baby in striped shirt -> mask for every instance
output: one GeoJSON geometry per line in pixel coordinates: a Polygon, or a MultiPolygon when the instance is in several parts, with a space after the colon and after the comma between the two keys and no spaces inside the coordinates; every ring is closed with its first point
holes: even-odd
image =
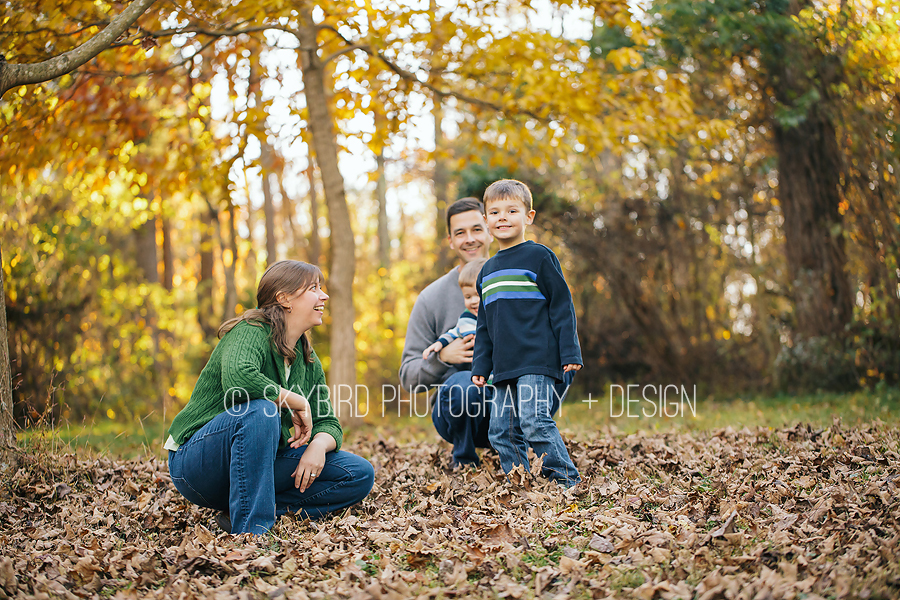
{"type": "MultiPolygon", "coordinates": [[[[438,353],[455,339],[475,334],[480,297],[476,285],[477,278],[486,259],[477,259],[465,264],[460,270],[458,282],[463,294],[466,309],[459,318],[456,326],[441,335],[437,341],[423,351],[423,359],[427,359],[432,353],[438,353]]],[[[469,370],[469,364],[458,365],[459,370],[469,370]]]]}

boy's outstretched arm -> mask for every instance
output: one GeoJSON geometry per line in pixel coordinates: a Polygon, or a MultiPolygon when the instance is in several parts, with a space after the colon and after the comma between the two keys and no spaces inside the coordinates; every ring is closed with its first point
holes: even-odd
{"type": "Polygon", "coordinates": [[[559,342],[560,363],[564,366],[564,371],[579,370],[583,362],[577,332],[576,316],[570,291],[562,273],[561,267],[555,255],[549,254],[542,263],[540,269],[539,279],[546,289],[545,294],[549,299],[549,313],[551,325],[559,342]]]}

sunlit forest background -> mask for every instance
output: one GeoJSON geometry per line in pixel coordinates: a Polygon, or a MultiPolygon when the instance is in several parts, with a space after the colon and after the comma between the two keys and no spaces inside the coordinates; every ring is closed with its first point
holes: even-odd
{"type": "MultiPolygon", "coordinates": [[[[585,365],[577,380],[578,394],[599,394],[612,383],[696,384],[701,394],[843,391],[900,384],[900,5],[890,0],[542,1],[388,2],[365,0],[327,2],[177,0],[156,3],[107,50],[71,74],[49,82],[12,89],[0,100],[0,239],[16,421],[169,419],[185,402],[214,344],[218,323],[255,305],[255,285],[268,264],[288,257],[322,265],[332,299],[313,341],[332,382],[366,385],[375,404],[384,385],[395,389],[406,325],[417,292],[454,264],[445,241],[444,209],[456,198],[481,194],[489,182],[507,176],[527,182],[535,194],[537,216],[531,236],[558,253],[574,296],[585,365]]],[[[125,5],[109,1],[1,0],[0,51],[10,63],[37,62],[71,49],[97,33],[125,5]]]]}

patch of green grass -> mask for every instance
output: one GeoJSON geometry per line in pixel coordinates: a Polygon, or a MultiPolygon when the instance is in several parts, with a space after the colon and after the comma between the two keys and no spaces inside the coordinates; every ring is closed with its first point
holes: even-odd
{"type": "Polygon", "coordinates": [[[636,588],[643,584],[646,580],[644,575],[638,569],[630,569],[632,570],[619,571],[615,572],[610,578],[610,585],[611,589],[619,591],[625,588],[636,588]]]}
{"type": "Polygon", "coordinates": [[[368,560],[357,559],[355,562],[358,567],[370,576],[375,577],[379,574],[380,570],[378,567],[370,562],[368,561],[380,560],[380,557],[375,558],[371,555],[367,557],[368,560]]]}
{"type": "MultiPolygon", "coordinates": [[[[711,430],[730,426],[736,430],[761,426],[777,429],[804,423],[820,428],[830,427],[835,416],[841,418],[844,426],[856,426],[879,419],[889,425],[900,425],[900,388],[885,388],[847,393],[824,393],[797,395],[742,395],[730,397],[722,395],[695,398],[689,394],[688,401],[678,405],[678,410],[671,408],[667,411],[678,416],[660,416],[658,400],[653,406],[642,400],[631,406],[632,417],[627,416],[628,406],[623,410],[621,403],[621,393],[616,387],[611,399],[609,390],[601,397],[582,398],[575,396],[566,400],[556,418],[559,428],[575,437],[595,436],[597,432],[606,429],[628,434],[640,431],[686,431],[711,430]],[[643,411],[652,414],[655,407],[657,415],[647,417],[643,411]]],[[[631,391],[631,399],[641,398],[641,387],[631,391]]],[[[658,391],[655,397],[648,389],[648,398],[658,398],[658,391]]]]}
{"type": "Polygon", "coordinates": [[[546,566],[557,566],[562,555],[562,549],[557,549],[549,552],[542,548],[538,547],[527,551],[521,556],[521,561],[538,568],[546,566]]]}
{"type": "Polygon", "coordinates": [[[19,442],[29,446],[45,449],[54,453],[72,453],[84,458],[95,455],[107,455],[124,458],[153,455],[163,458],[168,454],[163,447],[171,423],[148,419],[131,422],[112,421],[104,418],[98,421],[86,420],[80,424],[66,423],[58,428],[38,427],[18,432],[17,438],[19,442]]]}

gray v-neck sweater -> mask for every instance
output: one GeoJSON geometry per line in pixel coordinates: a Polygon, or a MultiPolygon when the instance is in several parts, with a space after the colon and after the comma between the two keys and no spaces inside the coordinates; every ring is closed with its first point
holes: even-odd
{"type": "Polygon", "coordinates": [[[409,319],[399,375],[402,387],[408,391],[424,392],[418,386],[432,386],[441,383],[458,370],[455,366],[449,365],[440,361],[436,353],[431,355],[426,361],[422,359],[422,352],[443,334],[455,326],[460,315],[465,308],[464,298],[458,283],[459,270],[455,267],[446,274],[430,284],[417,297],[409,319]]]}

